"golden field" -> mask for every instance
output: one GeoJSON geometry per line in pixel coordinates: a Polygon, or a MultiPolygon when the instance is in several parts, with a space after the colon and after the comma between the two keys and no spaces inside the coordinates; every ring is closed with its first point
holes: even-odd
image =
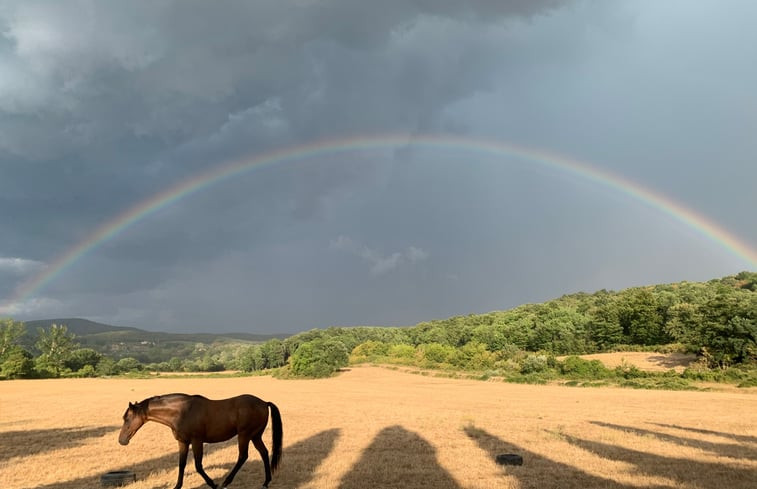
{"type": "MultiPolygon", "coordinates": [[[[632,365],[644,371],[655,372],[661,372],[669,370],[673,370],[680,373],[696,362],[697,358],[695,354],[673,353],[637,352],[613,352],[610,353],[584,354],[579,356],[586,360],[598,360],[603,363],[606,367],[611,369],[624,364],[632,365]]],[[[557,359],[562,360],[567,356],[558,356],[557,359]]]]}
{"type": "MultiPolygon", "coordinates": [[[[271,488],[355,489],[360,488],[637,488],[757,488],[757,393],[756,389],[707,392],[683,392],[525,385],[441,378],[367,366],[347,370],[334,378],[319,380],[279,380],[268,377],[26,380],[0,382],[0,486],[4,489],[100,488],[99,475],[112,470],[133,470],[139,479],[130,489],[172,488],[176,480],[177,446],[168,427],[148,422],[126,447],[118,445],[117,436],[126,403],[169,392],[198,393],[216,399],[249,392],[277,404],[283,416],[284,450],[281,469],[274,476],[271,488]],[[499,466],[494,459],[500,453],[517,453],[523,456],[523,466],[499,466]]],[[[218,483],[236,460],[237,450],[235,441],[206,446],[204,467],[218,483]]],[[[261,462],[251,447],[250,458],[230,487],[259,487],[263,479],[261,462]]],[[[184,488],[206,487],[189,458],[184,488]]],[[[264,438],[270,450],[270,432],[264,438]]]]}

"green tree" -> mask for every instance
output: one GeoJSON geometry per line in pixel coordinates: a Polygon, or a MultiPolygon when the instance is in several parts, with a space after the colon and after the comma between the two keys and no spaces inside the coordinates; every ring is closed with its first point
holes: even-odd
{"type": "Polygon", "coordinates": [[[132,357],[124,357],[119,360],[116,364],[117,371],[122,372],[129,372],[138,371],[142,370],[143,366],[138,360],[132,357]]]}
{"type": "Polygon", "coordinates": [[[392,345],[389,349],[388,353],[389,357],[396,360],[400,363],[409,363],[413,359],[416,354],[416,349],[411,345],[402,343],[404,344],[398,344],[392,345]]]}
{"type": "Polygon", "coordinates": [[[104,356],[99,362],[96,368],[97,375],[106,376],[116,375],[119,373],[117,365],[115,360],[109,357],[104,356]]]}
{"type": "Polygon", "coordinates": [[[206,354],[198,363],[200,370],[206,372],[216,372],[223,371],[225,367],[218,359],[218,358],[210,354],[206,354]]]}
{"type": "Polygon", "coordinates": [[[618,306],[612,295],[604,290],[597,292],[594,296],[594,302],[588,311],[589,320],[587,327],[589,334],[589,338],[596,346],[599,350],[606,350],[616,345],[623,343],[623,329],[619,321],[619,311],[618,306]]]}
{"type": "Polygon", "coordinates": [[[19,321],[15,321],[9,318],[0,318],[0,359],[4,358],[9,353],[19,344],[19,340],[23,337],[26,332],[26,328],[24,323],[19,321]]]}
{"type": "Polygon", "coordinates": [[[32,355],[28,352],[19,347],[15,348],[7,352],[0,363],[0,377],[8,379],[21,378],[27,378],[32,376],[34,371],[34,363],[32,355]]]}
{"type": "Polygon", "coordinates": [[[248,372],[259,370],[263,368],[263,358],[261,353],[261,349],[259,345],[255,345],[242,349],[239,353],[237,360],[238,367],[242,370],[248,372]]]}
{"type": "Polygon", "coordinates": [[[379,357],[384,357],[388,355],[390,345],[381,341],[369,340],[354,347],[350,355],[356,361],[368,361],[373,360],[379,357]]]}
{"type": "Polygon", "coordinates": [[[170,371],[175,372],[181,372],[183,369],[183,362],[180,358],[176,357],[171,357],[168,363],[170,368],[170,371]]]}
{"type": "Polygon", "coordinates": [[[38,339],[34,346],[42,353],[37,360],[37,364],[43,372],[49,372],[54,376],[58,376],[65,371],[65,363],[69,358],[71,353],[77,345],[75,342],[75,335],[68,332],[66,325],[60,325],[52,324],[48,330],[40,329],[38,335],[38,339]]]}
{"type": "Polygon", "coordinates": [[[260,354],[262,358],[262,364],[261,368],[276,368],[285,365],[287,360],[285,344],[281,340],[274,338],[263,343],[260,347],[260,354]]]}
{"type": "Polygon", "coordinates": [[[69,368],[74,372],[78,371],[86,366],[90,366],[95,370],[102,357],[102,355],[96,351],[90,348],[81,348],[72,351],[68,357],[64,362],[65,367],[69,368]]]}
{"type": "Polygon", "coordinates": [[[348,364],[349,353],[345,345],[341,342],[337,340],[328,338],[329,339],[318,339],[300,344],[300,345],[291,357],[291,370],[294,375],[306,377],[327,377],[348,364]]]}
{"type": "Polygon", "coordinates": [[[492,368],[496,359],[494,354],[487,349],[485,344],[472,341],[457,350],[457,354],[454,356],[453,363],[457,366],[465,369],[482,370],[492,368]]]}
{"type": "Polygon", "coordinates": [[[670,339],[664,330],[663,317],[660,311],[660,306],[651,290],[645,289],[634,289],[627,294],[621,304],[619,312],[619,322],[629,342],[634,344],[649,345],[667,343],[670,339]]]}
{"type": "Polygon", "coordinates": [[[703,320],[702,314],[700,313],[698,305],[687,302],[682,302],[670,308],[669,312],[670,318],[666,326],[666,332],[676,341],[688,345],[693,349],[699,349],[702,345],[702,339],[699,331],[699,327],[703,320]]]}
{"type": "Polygon", "coordinates": [[[702,318],[695,336],[703,349],[702,353],[712,366],[726,367],[736,363],[757,362],[757,295],[752,292],[738,292],[731,290],[724,290],[698,308],[702,318]]]}
{"type": "Polygon", "coordinates": [[[436,364],[451,363],[456,355],[456,350],[454,347],[437,343],[421,344],[419,348],[422,354],[424,362],[428,366],[433,366],[436,364]]]}

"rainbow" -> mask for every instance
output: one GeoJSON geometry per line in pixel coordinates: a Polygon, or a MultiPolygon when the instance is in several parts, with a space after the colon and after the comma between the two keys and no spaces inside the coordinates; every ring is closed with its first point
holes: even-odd
{"type": "Polygon", "coordinates": [[[643,187],[633,181],[575,160],[545,150],[526,147],[504,142],[453,135],[423,135],[392,134],[324,140],[288,147],[226,163],[190,177],[135,205],[100,226],[80,242],[60,255],[41,272],[32,277],[15,290],[14,294],[0,306],[0,314],[11,309],[12,305],[27,300],[60,275],[93,249],[121,233],[129,227],[162,209],[201,190],[253,169],[326,155],[331,155],[353,151],[387,149],[414,146],[436,149],[477,152],[497,157],[513,157],[535,163],[547,168],[569,173],[626,195],[664,213],[696,231],[741,259],[751,268],[757,268],[757,252],[748,244],[705,217],[663,195],[643,187]]]}

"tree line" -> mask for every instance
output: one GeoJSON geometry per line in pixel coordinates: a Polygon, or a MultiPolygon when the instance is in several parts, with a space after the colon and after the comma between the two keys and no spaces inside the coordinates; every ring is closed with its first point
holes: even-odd
{"type": "Polygon", "coordinates": [[[111,375],[142,370],[163,371],[215,371],[229,369],[249,372],[281,368],[288,375],[314,377],[329,375],[350,362],[377,361],[446,369],[515,371],[526,374],[558,367],[553,357],[620,350],[663,349],[691,352],[699,355],[701,368],[720,370],[735,366],[754,367],[757,363],[757,273],[742,272],[736,275],[704,282],[688,282],[631,288],[618,292],[601,290],[591,294],[577,293],[539,304],[527,304],[512,309],[423,322],[411,327],[335,327],[309,330],[283,339],[273,339],[260,344],[197,345],[191,353],[145,364],[131,357],[115,360],[90,348],[80,348],[63,324],[39,331],[33,353],[20,346],[17,341],[23,334],[23,324],[9,319],[0,320],[0,375],[4,378],[71,375],[111,375]]]}

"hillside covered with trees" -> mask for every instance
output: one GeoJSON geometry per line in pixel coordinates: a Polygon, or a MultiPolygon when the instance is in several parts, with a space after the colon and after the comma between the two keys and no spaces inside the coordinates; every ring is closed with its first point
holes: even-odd
{"type": "MultiPolygon", "coordinates": [[[[452,370],[468,370],[506,376],[507,372],[522,375],[582,370],[584,376],[602,377],[608,374],[591,362],[579,363],[575,360],[557,361],[555,356],[632,350],[681,351],[696,353],[700,359],[697,372],[686,372],[689,377],[714,378],[729,370],[739,379],[757,367],[757,273],[743,272],[736,275],[704,282],[688,282],[631,288],[617,292],[602,290],[592,293],[576,293],[538,304],[527,304],[512,309],[423,322],[411,327],[336,327],[306,331],[283,339],[275,338],[262,342],[224,342],[184,344],[181,350],[165,349],[163,358],[113,355],[113,345],[83,345],[62,325],[39,330],[33,347],[25,348],[18,340],[27,334],[24,324],[7,319],[0,322],[0,376],[5,378],[70,375],[110,375],[133,371],[212,371],[230,369],[248,372],[281,368],[289,375],[315,377],[328,375],[351,362],[382,362],[452,370]]],[[[641,375],[626,368],[622,375],[641,375]]]]}

